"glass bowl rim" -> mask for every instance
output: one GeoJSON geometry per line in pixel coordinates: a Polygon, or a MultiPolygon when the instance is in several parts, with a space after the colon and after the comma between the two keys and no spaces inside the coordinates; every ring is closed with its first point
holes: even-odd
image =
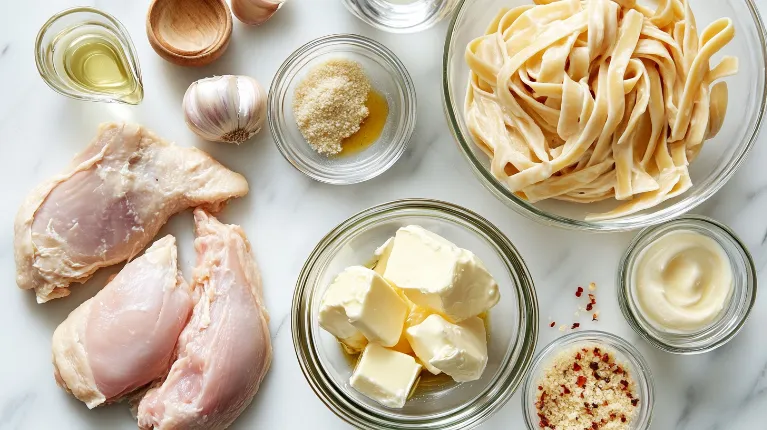
{"type": "Polygon", "coordinates": [[[295,168],[309,177],[319,182],[335,185],[349,185],[364,182],[382,174],[395,164],[407,148],[415,129],[417,114],[417,100],[415,86],[406,67],[393,51],[381,43],[371,38],[355,34],[339,33],[318,37],[304,44],[291,53],[282,63],[276,72],[269,88],[267,100],[267,119],[273,139],[281,155],[295,168]],[[286,149],[296,144],[291,140],[286,138],[283,129],[284,118],[280,113],[279,104],[283,102],[283,90],[287,91],[286,78],[289,73],[296,72],[301,69],[294,70],[295,63],[307,58],[325,46],[353,45],[366,51],[392,68],[396,72],[391,74],[403,99],[404,122],[396,123],[396,129],[401,132],[400,138],[390,142],[397,149],[380,163],[375,164],[373,169],[363,175],[337,178],[330,178],[321,173],[309,168],[298,162],[302,157],[295,157],[286,149]]]}
{"type": "Polygon", "coordinates": [[[714,219],[700,215],[688,214],[667,222],[641,230],[631,241],[620,260],[616,283],[619,306],[627,322],[636,333],[649,343],[660,350],[673,354],[686,355],[700,354],[712,351],[724,345],[733,339],[742,329],[749,318],[756,301],[758,290],[757,270],[752,256],[747,247],[733,230],[726,225],[714,219]],[[732,240],[738,250],[743,257],[744,263],[742,269],[745,274],[745,282],[740,287],[746,294],[750,295],[749,299],[741,313],[737,314],[737,323],[725,336],[700,346],[687,347],[670,344],[660,337],[652,334],[645,330],[639,322],[639,318],[629,305],[631,283],[629,274],[627,269],[630,264],[634,263],[639,254],[653,242],[643,243],[645,239],[662,229],[668,232],[676,231],[688,224],[693,224],[705,230],[712,230],[732,240]]]}
{"type": "MultiPolygon", "coordinates": [[[[767,78],[765,81],[758,109],[756,121],[747,137],[745,146],[734,157],[720,174],[718,179],[696,196],[687,196],[667,207],[655,212],[642,213],[641,218],[630,221],[610,220],[591,222],[567,217],[543,210],[515,195],[496,179],[473,152],[472,148],[475,144],[471,136],[464,136],[460,129],[457,109],[462,108],[455,103],[450,90],[449,63],[452,52],[451,46],[458,20],[463,14],[465,7],[472,4],[472,0],[459,0],[447,30],[442,59],[442,89],[443,108],[447,117],[450,130],[462,153],[471,166],[474,174],[493,195],[520,215],[544,225],[576,230],[599,232],[623,232],[654,226],[673,219],[693,209],[703,203],[721,189],[740,167],[755,144],[762,126],[767,106],[767,78]]],[[[767,68],[767,30],[754,0],[738,0],[745,3],[759,38],[763,65],[762,71],[767,68]]]]}
{"type": "Polygon", "coordinates": [[[530,410],[529,398],[534,386],[535,370],[544,364],[546,360],[566,346],[580,342],[588,342],[594,339],[607,344],[609,348],[616,350],[630,360],[634,360],[639,366],[636,370],[638,375],[634,377],[637,385],[642,384],[646,392],[645,403],[649,405],[644,415],[640,416],[642,429],[649,429],[652,422],[655,398],[654,378],[648,362],[637,348],[622,337],[605,331],[597,330],[587,330],[569,333],[553,340],[537,354],[527,373],[521,395],[522,411],[523,418],[528,429],[533,430],[538,429],[531,420],[536,415],[530,410]]]}
{"type": "Polygon", "coordinates": [[[305,378],[317,396],[334,414],[353,426],[372,429],[392,428],[411,429],[420,428],[461,429],[473,427],[483,422],[500,409],[510,399],[522,382],[532,362],[537,343],[539,314],[537,296],[532,277],[516,247],[494,224],[472,211],[452,203],[429,199],[400,199],[377,205],[356,213],[338,225],[320,240],[307,259],[298,277],[292,301],[291,316],[291,329],[296,356],[305,378]],[[321,364],[311,339],[309,315],[310,307],[309,299],[313,286],[308,285],[308,279],[328,248],[348,232],[358,227],[388,219],[386,215],[413,212],[434,217],[441,213],[450,221],[459,220],[467,223],[477,230],[471,232],[480,235],[495,246],[495,250],[504,261],[507,271],[514,281],[519,311],[519,327],[516,341],[511,344],[513,348],[499,368],[499,374],[474,401],[450,413],[418,420],[396,421],[387,420],[359,405],[337,388],[321,364]]]}

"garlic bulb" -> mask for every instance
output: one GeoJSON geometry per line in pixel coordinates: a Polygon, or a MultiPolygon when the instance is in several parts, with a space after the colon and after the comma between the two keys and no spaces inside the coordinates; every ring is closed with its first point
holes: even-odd
{"type": "Polygon", "coordinates": [[[259,25],[265,22],[284,4],[285,0],[232,0],[232,9],[235,16],[241,21],[246,24],[253,25],[259,25]]]}
{"type": "Polygon", "coordinates": [[[259,132],[264,123],[266,116],[266,96],[262,87],[255,79],[245,76],[224,75],[199,80],[190,85],[184,96],[182,108],[184,112],[187,125],[196,134],[204,139],[211,141],[235,143],[240,144],[259,132]]]}

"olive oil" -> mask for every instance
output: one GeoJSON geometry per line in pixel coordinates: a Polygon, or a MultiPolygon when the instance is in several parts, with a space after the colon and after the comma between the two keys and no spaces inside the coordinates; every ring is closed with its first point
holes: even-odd
{"type": "Polygon", "coordinates": [[[389,111],[388,103],[384,95],[372,89],[366,102],[369,112],[368,117],[364,120],[359,129],[356,133],[342,141],[342,150],[337,156],[345,156],[354,154],[362,151],[378,140],[386,124],[389,111]]]}
{"type": "Polygon", "coordinates": [[[35,60],[40,75],[53,90],[66,96],[81,100],[138,104],[143,98],[143,87],[140,68],[133,44],[127,31],[114,17],[100,10],[89,7],[76,7],[61,12],[51,17],[40,30],[35,41],[35,60]]]}
{"type": "Polygon", "coordinates": [[[73,85],[87,91],[120,97],[128,101],[140,96],[140,91],[137,95],[137,82],[130,70],[125,54],[113,38],[106,34],[98,32],[93,32],[80,35],[72,39],[65,48],[63,59],[63,64],[66,75],[73,85]]]}

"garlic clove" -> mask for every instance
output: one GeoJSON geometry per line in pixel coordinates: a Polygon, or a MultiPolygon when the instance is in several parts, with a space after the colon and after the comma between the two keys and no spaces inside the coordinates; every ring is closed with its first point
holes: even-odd
{"type": "Polygon", "coordinates": [[[266,95],[264,89],[255,79],[245,76],[224,75],[199,80],[190,85],[184,96],[182,107],[187,125],[193,132],[202,138],[211,141],[235,143],[242,143],[260,131],[266,119],[266,95]]]}
{"type": "Polygon", "coordinates": [[[250,25],[259,25],[265,22],[284,4],[285,0],[232,0],[232,9],[235,16],[244,23],[250,25]]]}

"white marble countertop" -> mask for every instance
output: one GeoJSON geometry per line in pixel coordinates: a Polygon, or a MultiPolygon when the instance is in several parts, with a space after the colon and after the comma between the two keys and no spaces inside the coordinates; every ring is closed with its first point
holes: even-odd
{"type": "MultiPolygon", "coordinates": [[[[290,333],[289,315],[295,278],[310,250],[332,227],[354,213],[372,205],[397,198],[423,197],[447,200],[477,211],[495,223],[518,247],[534,276],[540,304],[540,348],[563,333],[548,327],[548,317],[568,318],[575,309],[574,287],[594,280],[600,287],[601,321],[583,326],[610,331],[634,342],[650,363],[655,376],[657,397],[653,430],[732,430],[764,428],[767,420],[767,301],[762,293],[746,327],[731,343],[709,354],[688,357],[674,356],[656,350],[632,332],[618,309],[614,284],[617,262],[633,234],[595,235],[547,228],[522,218],[498,201],[476,181],[447,128],[441,101],[441,56],[446,24],[416,35],[392,35],[373,30],[349,14],[338,0],[291,0],[274,18],[261,28],[249,28],[236,21],[229,51],[216,63],[201,69],[184,69],[162,61],[149,46],[144,27],[148,1],[79,1],[102,8],[124,22],[134,39],[143,72],[146,96],[140,106],[128,107],[74,101],[52,92],[38,76],[32,55],[36,32],[50,15],[76,4],[69,0],[4,1],[0,14],[0,140],[4,163],[0,173],[0,188],[4,197],[0,217],[0,265],[5,285],[0,291],[0,429],[135,429],[135,423],[124,404],[90,410],[56,386],[52,374],[50,343],[52,332],[70,311],[93,294],[115,268],[104,270],[88,285],[75,288],[71,298],[37,306],[33,294],[15,287],[12,242],[13,217],[27,192],[39,182],[61,170],[94,135],[99,121],[133,120],[182,145],[197,145],[249,179],[251,191],[247,197],[233,202],[222,216],[223,221],[241,224],[250,237],[262,268],[274,348],[273,366],[252,405],[232,428],[293,428],[334,429],[347,427],[314,396],[298,366],[290,333]],[[313,38],[341,31],[371,36],[390,47],[409,69],[418,90],[418,126],[407,153],[390,171],[365,184],[343,187],[318,184],[294,169],[280,156],[267,131],[240,148],[204,143],[185,127],[179,106],[185,89],[193,80],[216,74],[249,74],[268,86],[279,64],[297,47],[313,38]]],[[[719,193],[695,211],[729,224],[751,249],[761,275],[767,267],[767,147],[764,135],[743,167],[719,193]]],[[[178,235],[182,267],[188,275],[193,258],[190,212],[175,216],[162,232],[178,235]]],[[[518,394],[481,428],[486,429],[523,429],[518,394]]],[[[756,0],[765,11],[767,0],[756,0]]]]}

